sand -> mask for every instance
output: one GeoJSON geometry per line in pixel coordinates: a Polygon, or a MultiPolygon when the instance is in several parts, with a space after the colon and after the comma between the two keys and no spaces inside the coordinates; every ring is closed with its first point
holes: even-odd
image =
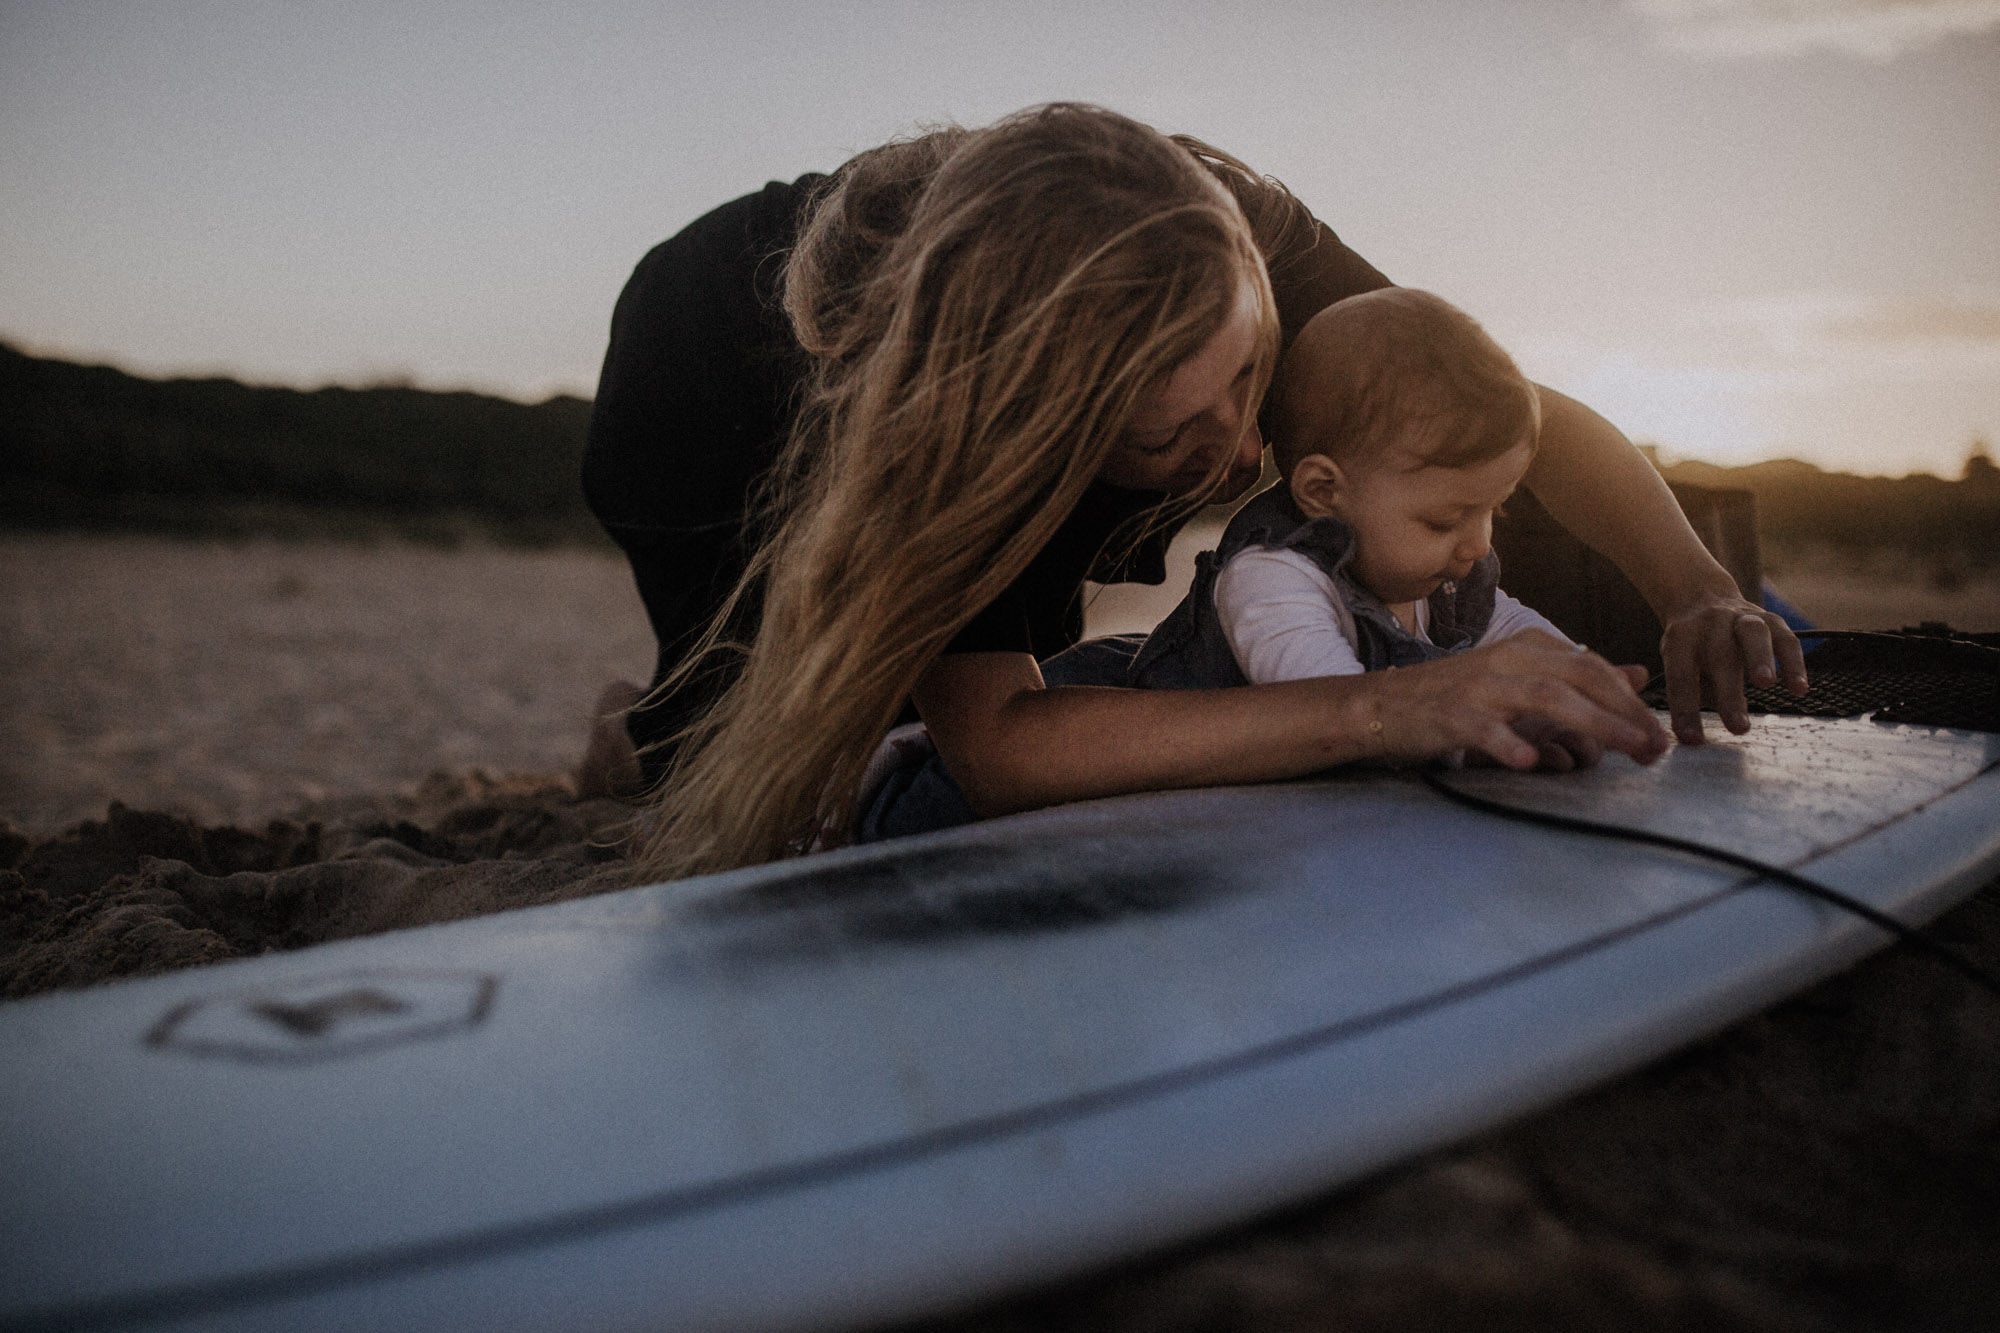
{"type": "MultiPolygon", "coordinates": [[[[182,813],[209,823],[255,821],[337,799],[405,790],[434,772],[559,773],[579,754],[585,716],[600,686],[614,677],[647,678],[654,653],[641,606],[621,559],[607,551],[263,543],[213,544],[144,537],[0,536],[0,818],[39,835],[103,813],[109,801],[182,813]]],[[[1972,583],[1947,592],[1895,573],[1864,578],[1818,568],[1787,570],[1785,591],[1828,627],[1880,628],[1942,617],[1966,629],[2000,630],[2000,583],[1972,583]]],[[[1178,588],[1094,589],[1088,622],[1094,634],[1148,627],[1174,604],[1178,588]]],[[[1169,556],[1182,579],[1212,528],[1190,528],[1169,556]]]]}
{"type": "MultiPolygon", "coordinates": [[[[644,673],[651,647],[623,566],[603,553],[334,546],[216,546],[137,538],[0,538],[0,818],[0,994],[19,995],[603,891],[624,874],[611,852],[628,808],[575,798],[562,771],[581,749],[585,708],[604,679],[644,673]]],[[[1438,1152],[1235,1233],[934,1325],[955,1330],[1128,1329],[1987,1329],[2000,1287],[2000,1002],[1926,960],[1895,949],[1698,1047],[1475,1141],[1438,1152]]],[[[2000,886],[1991,886],[1938,928],[1991,969],[2000,969],[2000,886]]],[[[1902,623],[1900,594],[1844,588],[1855,615],[1902,623]]],[[[1095,629],[1143,613],[1110,594],[1092,611],[1095,629]]]]}
{"type": "Polygon", "coordinates": [[[113,798],[135,808],[175,810],[209,822],[256,822],[331,799],[394,792],[439,771],[544,772],[561,771],[580,753],[586,714],[600,685],[617,675],[647,678],[654,648],[630,575],[615,553],[590,551],[441,550],[407,545],[202,544],[143,537],[0,537],[0,817],[41,834],[102,813],[113,798]]]}

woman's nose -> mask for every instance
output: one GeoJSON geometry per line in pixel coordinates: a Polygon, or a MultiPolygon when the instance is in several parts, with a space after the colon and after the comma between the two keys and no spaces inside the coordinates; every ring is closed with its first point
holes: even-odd
{"type": "Polygon", "coordinates": [[[1255,418],[1246,419],[1240,411],[1216,409],[1207,414],[1200,423],[1200,442],[1191,455],[1205,469],[1221,466],[1225,472],[1239,471],[1248,466],[1260,466],[1263,443],[1255,418]]]}
{"type": "Polygon", "coordinates": [[[1235,469],[1261,468],[1264,445],[1258,424],[1253,416],[1236,441],[1235,469]]]}

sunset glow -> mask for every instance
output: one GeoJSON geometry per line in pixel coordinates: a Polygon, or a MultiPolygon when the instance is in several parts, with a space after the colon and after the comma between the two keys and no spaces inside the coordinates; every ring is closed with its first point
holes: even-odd
{"type": "Polygon", "coordinates": [[[0,337],[25,349],[161,374],[214,373],[299,385],[401,381],[527,397],[592,392],[613,300],[638,257],[691,218],[768,180],[832,167],[859,149],[941,119],[976,124],[1038,100],[1087,99],[1208,139],[1284,180],[1352,246],[1396,281],[1434,289],[1479,316],[1531,371],[1675,455],[1734,461],[1788,455],[1863,472],[1955,471],[1974,439],[2000,439],[2000,0],[1551,0],[1533,5],[1268,0],[1244,6],[1016,3],[696,4],[284,6],[209,0],[186,6],[13,5],[0,10],[0,337]]]}

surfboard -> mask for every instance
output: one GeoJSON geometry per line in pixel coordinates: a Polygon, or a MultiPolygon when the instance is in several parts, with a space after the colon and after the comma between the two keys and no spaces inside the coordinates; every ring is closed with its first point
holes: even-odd
{"type": "MultiPolygon", "coordinates": [[[[1876,927],[1748,874],[1677,853],[1526,826],[1452,806],[1407,776],[1379,773],[1083,803],[875,847],[13,1003],[0,1016],[0,1328],[549,1330],[832,1328],[936,1312],[1235,1223],[1539,1106],[1684,1044],[1844,966],[1885,941],[1876,927]]],[[[1792,868],[1912,923],[1935,915],[2000,870],[2000,737],[1861,721],[1765,718],[1750,735],[1566,776],[1461,771],[1452,780],[1488,798],[1695,838],[1792,868]]]]}

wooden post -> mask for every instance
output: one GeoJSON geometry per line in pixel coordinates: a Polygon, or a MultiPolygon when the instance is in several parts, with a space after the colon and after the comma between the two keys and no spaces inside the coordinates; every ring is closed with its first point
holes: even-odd
{"type": "MultiPolygon", "coordinates": [[[[1659,650],[1661,624],[1641,595],[1607,558],[1584,544],[1559,523],[1525,490],[1509,499],[1504,516],[1495,523],[1494,546],[1501,560],[1501,587],[1546,616],[1566,634],[1616,663],[1640,663],[1657,674],[1662,665],[1659,650]]],[[[1754,495],[1750,491],[1675,484],[1671,488],[1694,530],[1750,600],[1761,598],[1762,578],[1754,495]]]]}

